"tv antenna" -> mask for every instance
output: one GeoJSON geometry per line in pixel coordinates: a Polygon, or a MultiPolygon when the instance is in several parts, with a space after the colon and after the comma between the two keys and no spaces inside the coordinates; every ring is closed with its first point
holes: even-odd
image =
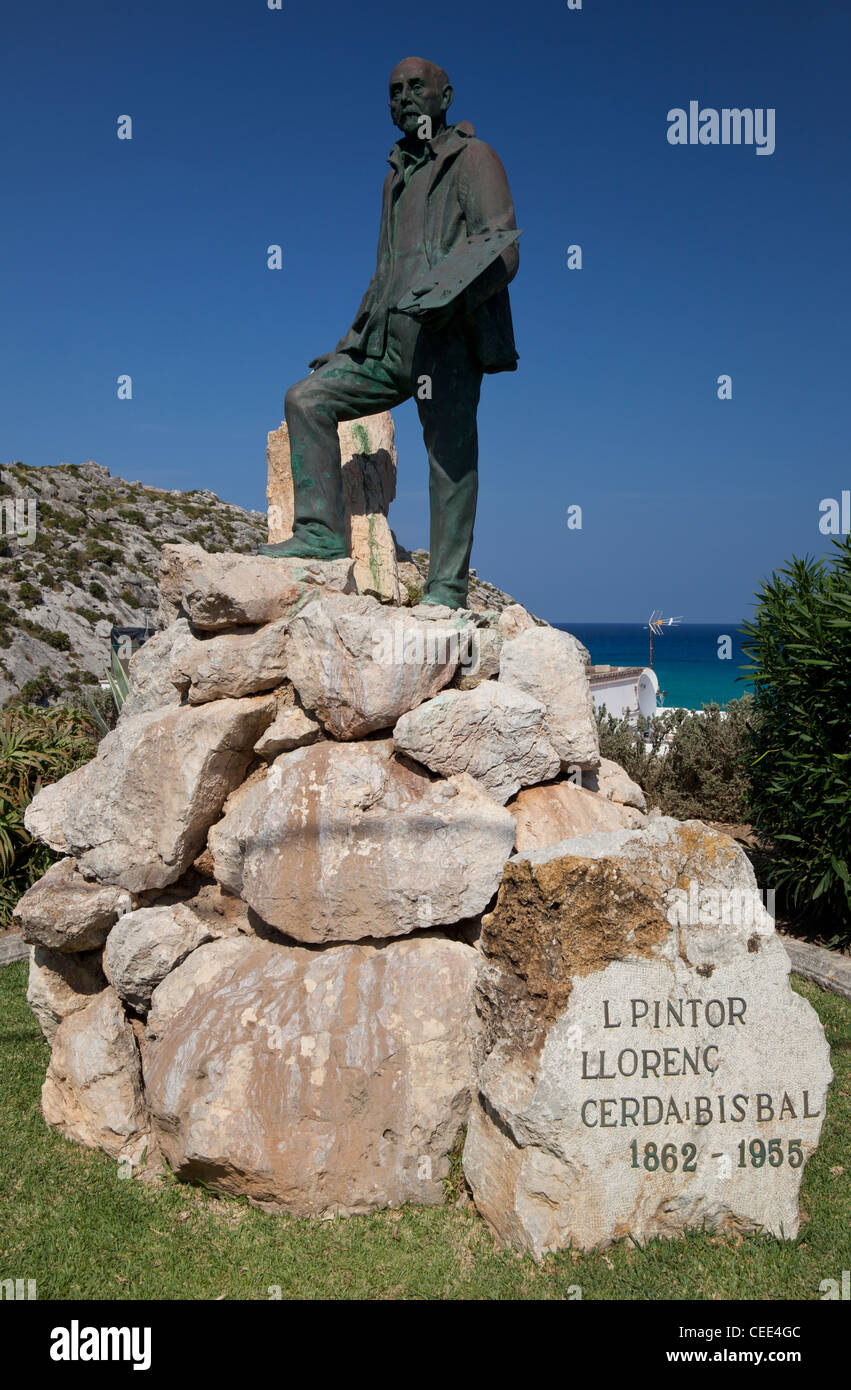
{"type": "Polygon", "coordinates": [[[656,609],[651,614],[647,624],[650,634],[649,667],[653,668],[653,637],[663,635],[664,629],[677,625],[682,622],[682,616],[663,618],[662,610],[656,609]]]}

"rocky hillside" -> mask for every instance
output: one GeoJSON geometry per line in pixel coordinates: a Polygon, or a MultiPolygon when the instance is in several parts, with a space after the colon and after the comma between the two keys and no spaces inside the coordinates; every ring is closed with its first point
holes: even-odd
{"type": "MultiPolygon", "coordinates": [[[[209,490],[164,490],[112,476],[107,468],[92,462],[35,469],[16,462],[0,466],[0,705],[22,693],[29,701],[54,703],[102,678],[109,659],[110,626],[142,626],[155,621],[160,550],[168,542],[195,542],[209,551],[251,552],[267,535],[267,516],[221,500],[209,490]],[[35,505],[34,535],[26,530],[32,501],[35,505]]],[[[400,571],[412,601],[416,603],[428,573],[428,553],[400,551],[400,571]]],[[[470,591],[471,606],[499,610],[514,600],[472,573],[470,591]]]]}
{"type": "Polygon", "coordinates": [[[166,542],[194,541],[211,551],[232,550],[249,552],[266,537],[266,516],[223,501],[210,491],[168,491],[112,476],[105,466],[91,462],[34,469],[17,462],[0,468],[0,501],[3,523],[0,539],[0,704],[21,691],[30,699],[54,702],[83,685],[94,685],[101,679],[109,657],[109,634],[112,624],[144,627],[147,611],[154,622],[160,552],[166,542]],[[27,500],[36,500],[36,533],[16,535],[13,514],[17,498],[18,531],[25,531],[28,517],[27,500]]]}

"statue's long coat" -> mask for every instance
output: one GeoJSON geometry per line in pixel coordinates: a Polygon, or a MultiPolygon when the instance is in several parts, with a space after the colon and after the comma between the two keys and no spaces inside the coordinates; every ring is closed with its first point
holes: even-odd
{"type": "MultiPolygon", "coordinates": [[[[422,237],[427,264],[433,267],[446,257],[460,241],[482,232],[516,229],[514,209],[505,172],[496,152],[476,137],[471,123],[463,122],[451,127],[436,141],[422,237]]],[[[468,329],[475,359],[485,373],[516,369],[517,358],[507,286],[518,268],[517,243],[508,248],[468,289],[468,329]]],[[[337,346],[337,351],[365,351],[376,356],[376,316],[387,312],[382,288],[389,282],[392,263],[392,217],[395,198],[404,185],[402,158],[397,144],[389,156],[391,167],[384,185],[376,271],[362,301],[351,329],[337,346]]],[[[379,336],[379,352],[383,350],[383,337],[379,336]]]]}

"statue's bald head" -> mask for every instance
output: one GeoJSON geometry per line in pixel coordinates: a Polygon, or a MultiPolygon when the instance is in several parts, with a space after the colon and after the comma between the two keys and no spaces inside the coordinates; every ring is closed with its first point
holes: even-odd
{"type": "Polygon", "coordinates": [[[428,60],[410,56],[398,63],[391,74],[389,88],[391,116],[395,125],[410,139],[429,138],[445,125],[445,114],[452,100],[453,91],[445,70],[428,60]]]}
{"type": "Polygon", "coordinates": [[[450,85],[448,76],[445,70],[429,60],[417,57],[409,57],[401,61],[394,69],[390,79],[391,83],[398,74],[405,73],[415,73],[428,76],[433,82],[443,88],[450,85]]]}

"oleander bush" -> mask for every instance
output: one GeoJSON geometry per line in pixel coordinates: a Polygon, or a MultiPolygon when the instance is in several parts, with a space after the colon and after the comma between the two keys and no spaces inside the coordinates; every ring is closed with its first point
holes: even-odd
{"type": "Polygon", "coordinates": [[[848,944],[851,939],[851,619],[851,537],[835,538],[827,557],[795,559],[771,576],[759,590],[753,622],[744,623],[744,650],[751,663],[748,670],[759,715],[750,736],[750,820],[762,838],[771,842],[773,852],[767,868],[770,884],[781,891],[792,906],[815,923],[832,944],[848,944]]]}

